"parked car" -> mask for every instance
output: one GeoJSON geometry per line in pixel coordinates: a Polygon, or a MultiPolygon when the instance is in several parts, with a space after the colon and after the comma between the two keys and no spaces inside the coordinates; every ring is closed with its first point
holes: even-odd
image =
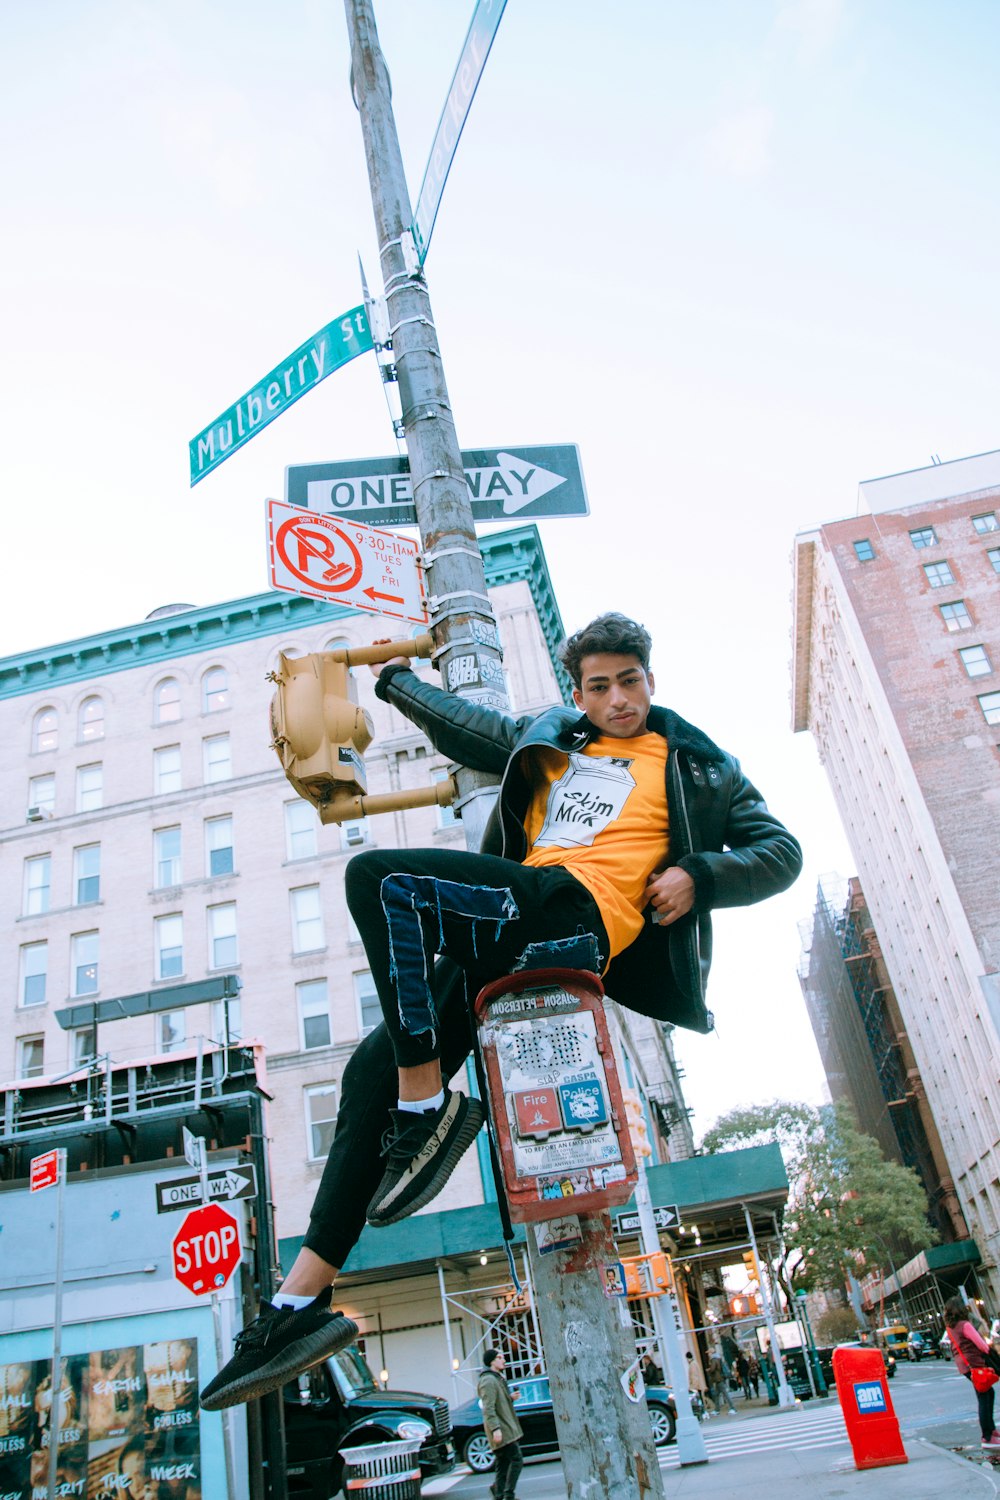
{"type": "Polygon", "coordinates": [[[351,1345],[284,1386],[283,1397],[289,1500],[328,1500],[340,1492],[343,1482],[343,1464],[338,1451],[342,1447],[410,1438],[422,1440],[419,1455],[422,1476],[429,1477],[447,1473],[455,1466],[448,1403],[442,1398],[417,1392],[380,1389],[358,1348],[351,1345]]]}
{"type": "MultiPolygon", "coordinates": [[[[558,1452],[558,1440],[548,1377],[541,1376],[510,1381],[514,1405],[524,1433],[520,1446],[523,1454],[529,1456],[558,1452]]],[[[452,1436],[456,1452],[476,1473],[487,1473],[495,1467],[495,1459],[484,1431],[482,1409],[478,1399],[474,1398],[451,1411],[452,1436]]],[[[645,1393],[656,1447],[666,1446],[675,1440],[676,1411],[672,1393],[666,1386],[647,1386],[645,1393]]],[[[701,1416],[703,1408],[692,1392],[692,1401],[695,1414],[701,1416]]]]}

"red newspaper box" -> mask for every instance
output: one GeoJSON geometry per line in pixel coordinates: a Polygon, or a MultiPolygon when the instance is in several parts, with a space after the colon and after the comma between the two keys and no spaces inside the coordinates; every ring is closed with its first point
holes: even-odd
{"type": "Polygon", "coordinates": [[[883,1359],[880,1350],[863,1347],[835,1348],[833,1355],[833,1369],[839,1398],[857,1469],[866,1469],[908,1462],[902,1443],[899,1426],[888,1390],[883,1359]]]}

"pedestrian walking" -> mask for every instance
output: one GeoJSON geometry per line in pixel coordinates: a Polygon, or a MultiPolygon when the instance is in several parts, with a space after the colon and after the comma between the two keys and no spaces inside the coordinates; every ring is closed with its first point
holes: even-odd
{"type": "Polygon", "coordinates": [[[710,1395],[717,1414],[722,1414],[724,1400],[731,1416],[736,1414],[729,1389],[728,1379],[723,1362],[720,1356],[717,1352],[710,1360],[706,1374],[710,1395]]]}
{"type": "Polygon", "coordinates": [[[516,1484],[524,1463],[518,1440],[524,1435],[515,1411],[508,1383],[504,1375],[505,1359],[502,1351],[489,1346],[484,1352],[484,1367],[478,1381],[477,1390],[483,1411],[483,1423],[485,1432],[496,1459],[496,1477],[490,1491],[495,1500],[514,1500],[516,1484]]]}
{"type": "Polygon", "coordinates": [[[994,1388],[1000,1373],[1000,1358],[970,1320],[967,1306],[959,1296],[945,1302],[944,1314],[947,1333],[952,1345],[954,1361],[960,1373],[969,1379],[976,1393],[981,1434],[981,1448],[990,1451],[1000,1450],[1000,1435],[994,1427],[994,1388]]]}

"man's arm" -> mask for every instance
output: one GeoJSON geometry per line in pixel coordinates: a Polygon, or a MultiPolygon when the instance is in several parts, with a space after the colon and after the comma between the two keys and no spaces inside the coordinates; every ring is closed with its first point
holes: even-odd
{"type": "Polygon", "coordinates": [[[692,908],[697,911],[752,904],[779,893],[790,886],[802,869],[802,853],[798,841],[768,809],[761,794],[743,774],[737,761],[733,761],[733,786],[723,832],[724,851],[702,851],[682,858],[678,868],[690,876],[694,884],[692,908]]]}
{"type": "Polygon", "coordinates": [[[455,762],[480,771],[502,774],[521,732],[531,722],[528,718],[517,720],[510,716],[468,701],[418,677],[406,661],[398,660],[381,665],[377,673],[376,696],[400,711],[429,738],[436,750],[455,762]]]}

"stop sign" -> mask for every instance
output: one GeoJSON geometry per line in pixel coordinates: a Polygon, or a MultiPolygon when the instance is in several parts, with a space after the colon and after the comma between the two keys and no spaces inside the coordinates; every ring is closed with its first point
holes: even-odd
{"type": "Polygon", "coordinates": [[[173,1240],[173,1269],[175,1278],[192,1293],[201,1295],[223,1287],[240,1261],[241,1255],[237,1220],[219,1204],[211,1203],[188,1212],[173,1240]]]}

